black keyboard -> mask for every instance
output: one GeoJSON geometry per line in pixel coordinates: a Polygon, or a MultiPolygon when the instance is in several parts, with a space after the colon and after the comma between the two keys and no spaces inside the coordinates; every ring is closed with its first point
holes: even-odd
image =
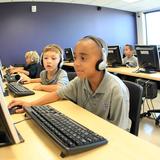
{"type": "Polygon", "coordinates": [[[62,149],[61,156],[61,157],[65,157],[65,156],[78,153],[95,148],[101,145],[108,143],[106,139],[90,130],[58,111],[53,108],[49,106],[33,106],[31,107],[26,107],[24,108],[28,115],[41,127],[42,127],[61,148],[62,149]]]}
{"type": "Polygon", "coordinates": [[[32,91],[25,87],[21,84],[16,82],[10,82],[12,83],[8,83],[8,87],[11,93],[13,93],[14,97],[26,96],[35,94],[36,93],[32,91]]]}

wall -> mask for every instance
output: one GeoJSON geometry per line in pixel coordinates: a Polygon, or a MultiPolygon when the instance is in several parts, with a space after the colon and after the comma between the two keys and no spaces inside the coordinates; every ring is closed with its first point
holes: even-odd
{"type": "Polygon", "coordinates": [[[56,43],[60,44],[63,48],[68,47],[74,47],[77,40],[86,35],[94,35],[98,36],[102,38],[109,44],[117,44],[124,45],[125,43],[129,43],[133,44],[137,43],[136,30],[136,17],[135,13],[105,8],[102,8],[99,12],[95,6],[80,5],[74,4],[52,3],[33,3],[0,3],[0,46],[1,50],[0,57],[2,60],[3,64],[9,65],[10,64],[20,63],[24,63],[24,53],[28,50],[37,50],[40,54],[44,46],[50,43],[56,43]],[[37,5],[37,12],[32,14],[31,10],[31,5],[37,5]]]}

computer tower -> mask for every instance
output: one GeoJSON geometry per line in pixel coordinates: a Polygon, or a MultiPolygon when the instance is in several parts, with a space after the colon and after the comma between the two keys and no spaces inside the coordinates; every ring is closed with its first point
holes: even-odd
{"type": "Polygon", "coordinates": [[[153,81],[149,80],[142,79],[138,79],[135,81],[143,87],[143,97],[147,98],[148,99],[152,99],[157,97],[158,87],[157,88],[157,83],[153,81]]]}

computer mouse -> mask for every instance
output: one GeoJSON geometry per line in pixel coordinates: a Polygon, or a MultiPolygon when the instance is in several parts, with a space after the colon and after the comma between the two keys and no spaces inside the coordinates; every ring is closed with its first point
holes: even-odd
{"type": "Polygon", "coordinates": [[[24,108],[20,105],[15,105],[17,106],[13,106],[12,108],[9,108],[9,113],[11,114],[15,114],[16,112],[16,110],[24,108]]]}

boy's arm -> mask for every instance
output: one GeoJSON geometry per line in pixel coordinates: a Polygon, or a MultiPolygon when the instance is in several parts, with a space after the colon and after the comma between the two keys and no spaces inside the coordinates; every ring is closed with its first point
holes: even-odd
{"type": "Polygon", "coordinates": [[[21,68],[17,69],[16,73],[17,72],[23,73],[28,76],[29,76],[29,71],[27,71],[23,69],[19,69],[21,68]]]}
{"type": "Polygon", "coordinates": [[[41,82],[41,78],[36,78],[34,79],[30,79],[30,82],[33,83],[40,83],[41,82]]]}
{"type": "Polygon", "coordinates": [[[37,105],[42,105],[54,102],[60,99],[60,98],[57,94],[56,92],[52,92],[50,93],[46,94],[48,95],[43,96],[40,98],[36,100],[30,102],[19,100],[21,99],[15,99],[10,102],[8,106],[8,108],[12,108],[13,106],[20,105],[23,107],[27,107],[37,105]]]}
{"type": "Polygon", "coordinates": [[[25,79],[25,78],[21,81],[25,83],[25,84],[32,83],[40,83],[41,81],[41,79],[39,78],[32,79],[28,77],[28,78],[25,79]]]}
{"type": "Polygon", "coordinates": [[[21,75],[22,79],[21,81],[26,84],[31,83],[40,83],[41,82],[41,78],[38,78],[32,79],[26,75],[25,74],[21,74],[20,72],[20,77],[21,75]]]}
{"type": "Polygon", "coordinates": [[[58,96],[56,92],[50,92],[52,93],[47,93],[49,94],[45,95],[42,97],[34,101],[30,102],[32,106],[37,105],[42,105],[54,102],[60,99],[60,97],[58,96]]]}
{"type": "Polygon", "coordinates": [[[10,71],[12,73],[14,73],[19,72],[24,74],[28,76],[29,74],[29,72],[25,70],[24,71],[24,67],[13,67],[15,68],[11,68],[10,71]]]}
{"type": "Polygon", "coordinates": [[[49,92],[53,92],[56,91],[61,88],[62,85],[58,84],[48,85],[44,85],[40,84],[36,86],[35,85],[34,90],[40,90],[49,92]]]}

